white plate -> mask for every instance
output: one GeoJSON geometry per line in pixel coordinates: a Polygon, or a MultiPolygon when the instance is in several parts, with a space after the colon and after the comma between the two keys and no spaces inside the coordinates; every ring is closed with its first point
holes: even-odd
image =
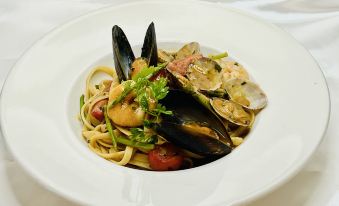
{"type": "Polygon", "coordinates": [[[45,185],[49,189],[80,203],[94,205],[224,205],[249,201],[272,190],[296,174],[315,150],[321,139],[326,128],[330,109],[328,92],[325,81],[319,68],[308,52],[286,33],[274,26],[264,22],[255,17],[230,8],[223,8],[216,4],[197,2],[154,2],[135,3],[106,8],[78,18],[56,29],[35,44],[17,63],[11,72],[3,89],[1,104],[1,124],[8,147],[20,164],[34,177],[45,185]],[[268,105],[260,114],[252,131],[243,145],[224,158],[204,166],[188,170],[164,173],[143,171],[117,166],[99,157],[88,149],[80,134],[80,125],[76,118],[80,96],[84,87],[84,79],[91,66],[99,64],[112,65],[111,27],[115,24],[121,25],[133,45],[140,45],[147,27],[151,20],[155,22],[159,46],[178,46],[178,42],[197,41],[207,48],[219,51],[227,50],[231,56],[246,66],[251,75],[267,94],[269,101],[268,105]]]}

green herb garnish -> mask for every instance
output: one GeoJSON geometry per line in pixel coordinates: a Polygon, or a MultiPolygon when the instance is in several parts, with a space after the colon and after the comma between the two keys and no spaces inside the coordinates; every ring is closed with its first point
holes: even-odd
{"type": "Polygon", "coordinates": [[[105,116],[106,127],[108,131],[110,136],[111,136],[112,140],[113,147],[116,149],[117,147],[117,138],[114,133],[113,130],[110,120],[107,113],[107,108],[108,107],[104,106],[104,118],[105,116]]]}
{"type": "Polygon", "coordinates": [[[155,99],[157,100],[161,100],[162,99],[167,95],[168,91],[169,88],[165,85],[167,85],[167,79],[163,78],[160,78],[160,79],[153,82],[152,83],[151,81],[149,86],[155,99]]]}
{"type": "Polygon", "coordinates": [[[154,144],[153,144],[138,142],[127,139],[126,138],[117,136],[116,138],[117,142],[124,145],[133,147],[142,149],[147,150],[151,150],[155,148],[154,144]]]}
{"type": "Polygon", "coordinates": [[[154,66],[148,67],[144,67],[146,68],[140,69],[142,70],[131,79],[135,81],[136,81],[140,78],[144,78],[148,79],[158,72],[160,70],[166,66],[165,62],[164,64],[159,64],[159,65],[155,67],[154,66]]]}
{"type": "MultiPolygon", "coordinates": [[[[169,115],[173,115],[172,111],[167,110],[165,106],[161,105],[158,101],[164,98],[168,94],[169,90],[167,86],[167,78],[160,78],[154,81],[150,81],[148,78],[152,76],[156,72],[163,68],[164,64],[157,67],[144,68],[145,72],[138,74],[133,80],[129,80],[122,83],[124,87],[124,89],[120,96],[113,101],[108,107],[109,108],[119,103],[131,92],[135,92],[136,96],[135,101],[137,101],[143,111],[149,114],[147,121],[146,127],[151,127],[152,123],[158,122],[159,118],[162,114],[169,115]]],[[[135,128],[131,130],[132,134],[131,139],[138,142],[147,143],[154,141],[154,137],[140,133],[144,131],[143,130],[135,128]]]]}
{"type": "Polygon", "coordinates": [[[82,108],[85,103],[84,100],[84,95],[81,95],[80,100],[80,112],[82,108]]]}
{"type": "Polygon", "coordinates": [[[161,114],[172,115],[172,112],[167,110],[165,106],[161,105],[158,101],[164,98],[167,94],[169,88],[165,85],[167,85],[167,79],[163,78],[159,78],[161,79],[152,82],[147,80],[147,85],[146,83],[145,87],[141,88],[137,91],[137,99],[142,109],[147,113],[153,116],[155,120],[156,121],[157,121],[161,114]],[[152,101],[154,105],[155,104],[156,104],[156,108],[150,108],[149,106],[149,102],[152,101]]]}
{"type": "Polygon", "coordinates": [[[225,53],[221,53],[216,55],[209,55],[208,57],[214,60],[220,59],[224,58],[228,56],[228,53],[227,52],[223,52],[225,53]]]}
{"type": "Polygon", "coordinates": [[[148,128],[152,128],[154,122],[150,120],[146,119],[145,119],[143,123],[144,127],[148,128]]]}
{"type": "Polygon", "coordinates": [[[158,102],[157,106],[153,111],[159,114],[173,115],[173,112],[169,110],[166,110],[166,107],[162,105],[159,103],[158,102]]]}
{"type": "Polygon", "coordinates": [[[145,133],[145,131],[143,129],[139,128],[131,128],[130,130],[131,134],[130,139],[133,141],[145,143],[156,143],[157,140],[156,135],[152,135],[145,133]]]}

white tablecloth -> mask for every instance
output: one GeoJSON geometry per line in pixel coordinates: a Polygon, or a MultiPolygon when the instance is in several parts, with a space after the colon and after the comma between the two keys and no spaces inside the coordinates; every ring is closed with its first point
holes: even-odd
{"type": "MultiPolygon", "coordinates": [[[[339,0],[259,0],[225,1],[209,0],[221,6],[227,5],[241,9],[257,15],[281,27],[289,32],[310,51],[320,65],[326,77],[330,91],[332,108],[330,122],[326,136],[312,158],[299,174],[282,187],[250,204],[256,206],[312,205],[316,206],[325,205],[339,205],[339,112],[338,108],[339,98],[339,0]]],[[[124,1],[94,0],[0,0],[0,87],[2,87],[7,74],[13,65],[24,51],[44,34],[60,24],[89,11],[113,4],[121,3],[124,1]]],[[[0,206],[52,206],[61,205],[66,206],[77,205],[47,190],[28,175],[5,150],[4,141],[0,134],[0,206]]]]}

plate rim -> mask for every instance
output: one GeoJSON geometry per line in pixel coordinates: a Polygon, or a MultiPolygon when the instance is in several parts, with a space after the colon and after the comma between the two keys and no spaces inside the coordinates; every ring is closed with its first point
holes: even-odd
{"type": "MultiPolygon", "coordinates": [[[[312,149],[307,152],[303,159],[293,166],[294,169],[288,169],[284,175],[277,176],[275,181],[272,181],[261,188],[257,191],[244,196],[240,200],[238,199],[233,202],[236,204],[241,204],[248,203],[266,195],[276,190],[295,176],[305,165],[312,157],[319,145],[323,140],[327,131],[330,119],[331,105],[331,98],[326,78],[319,64],[306,47],[288,32],[282,28],[270,22],[259,16],[237,8],[217,2],[211,2],[200,0],[177,0],[169,1],[143,0],[139,1],[127,0],[128,1],[114,3],[85,13],[71,18],[62,23],[57,25],[52,29],[48,31],[29,46],[18,58],[7,75],[0,93],[0,114],[6,109],[4,105],[4,93],[7,91],[8,83],[13,76],[15,76],[16,69],[35,47],[39,46],[40,42],[68,26],[73,24],[86,18],[115,8],[132,6],[142,4],[182,4],[193,3],[217,8],[221,7],[225,9],[247,17],[252,18],[278,31],[295,44],[302,47],[302,48],[308,55],[308,56],[317,67],[317,71],[320,71],[320,75],[326,89],[326,102],[327,100],[326,123],[321,127],[322,134],[312,149]]],[[[88,204],[88,203],[64,191],[47,178],[41,175],[36,170],[23,160],[15,153],[13,148],[8,144],[7,140],[8,136],[6,131],[4,115],[0,115],[0,130],[5,143],[5,147],[8,151],[25,171],[35,180],[39,183],[46,189],[76,203],[84,204],[88,204]]]]}

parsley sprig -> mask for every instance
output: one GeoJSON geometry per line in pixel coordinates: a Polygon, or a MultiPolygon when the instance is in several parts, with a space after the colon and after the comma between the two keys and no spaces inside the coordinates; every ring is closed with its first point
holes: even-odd
{"type": "Polygon", "coordinates": [[[141,71],[147,71],[138,73],[137,77],[132,80],[128,80],[122,83],[124,87],[124,89],[120,96],[113,101],[109,106],[109,108],[119,103],[124,100],[124,99],[130,92],[135,91],[136,93],[136,100],[144,111],[158,119],[161,114],[171,115],[173,112],[166,110],[165,106],[161,105],[158,101],[164,98],[168,93],[169,89],[167,86],[167,78],[160,78],[154,81],[150,81],[149,78],[152,76],[165,66],[162,64],[157,67],[153,67],[145,68],[141,71]],[[156,106],[156,108],[151,108],[150,102],[156,106]]]}
{"type": "MultiPolygon", "coordinates": [[[[173,115],[172,111],[167,110],[165,106],[160,104],[158,101],[166,97],[170,89],[167,86],[167,79],[161,78],[157,80],[152,82],[145,78],[139,78],[136,83],[136,93],[137,95],[136,100],[139,104],[143,111],[145,111],[150,116],[144,120],[144,128],[151,128],[154,123],[158,122],[160,117],[162,114],[167,115],[173,115]]],[[[144,129],[138,128],[131,128],[131,134],[130,139],[134,141],[145,143],[153,143],[157,140],[156,135],[147,134],[144,129]]]]}
{"type": "MultiPolygon", "coordinates": [[[[144,128],[148,128],[152,127],[153,123],[158,122],[161,115],[173,115],[172,111],[167,110],[165,106],[160,104],[158,100],[165,98],[169,91],[166,78],[160,78],[154,81],[151,81],[148,79],[161,70],[166,64],[161,64],[160,66],[154,67],[143,68],[132,80],[128,80],[122,83],[124,88],[124,89],[120,96],[117,98],[108,106],[109,108],[119,103],[124,100],[127,95],[131,92],[135,92],[136,96],[135,101],[138,102],[143,111],[148,114],[148,118],[144,120],[144,128]]],[[[130,130],[131,134],[129,138],[132,143],[149,144],[154,144],[157,140],[156,135],[151,134],[143,129],[139,128],[131,128],[130,130]]],[[[116,140],[119,142],[119,139],[116,140]]]]}
{"type": "Polygon", "coordinates": [[[142,85],[138,88],[137,93],[137,98],[136,98],[140,105],[143,110],[147,113],[158,119],[161,114],[172,115],[172,111],[166,110],[166,107],[160,104],[158,101],[164,98],[168,94],[169,90],[170,89],[166,86],[167,84],[167,79],[163,78],[161,78],[153,82],[143,78],[139,78],[137,82],[137,85],[142,85]],[[151,102],[157,106],[154,108],[150,108],[152,107],[148,104],[151,102]]]}
{"type": "Polygon", "coordinates": [[[156,143],[157,140],[156,135],[148,134],[142,129],[140,128],[131,128],[130,131],[131,133],[130,138],[133,142],[134,141],[145,143],[156,143]]]}

